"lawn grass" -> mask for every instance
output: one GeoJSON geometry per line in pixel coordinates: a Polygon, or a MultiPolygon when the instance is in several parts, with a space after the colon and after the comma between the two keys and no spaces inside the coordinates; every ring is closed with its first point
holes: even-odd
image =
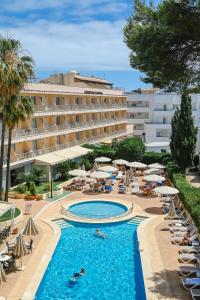
{"type": "MultiPolygon", "coordinates": [[[[50,183],[49,182],[45,182],[43,183],[38,186],[36,186],[36,194],[41,194],[49,192],[50,191],[45,189],[49,183],[50,186],[50,183]]],[[[53,182],[53,191],[57,190],[58,189],[58,185],[63,183],[63,181],[57,181],[53,182]]]]}
{"type": "MultiPolygon", "coordinates": [[[[11,214],[11,209],[10,209],[0,217],[0,222],[4,222],[10,220],[11,220],[12,215],[11,214]]],[[[20,211],[21,212],[19,208],[15,208],[15,212],[14,216],[15,218],[20,215],[20,211]]]]}

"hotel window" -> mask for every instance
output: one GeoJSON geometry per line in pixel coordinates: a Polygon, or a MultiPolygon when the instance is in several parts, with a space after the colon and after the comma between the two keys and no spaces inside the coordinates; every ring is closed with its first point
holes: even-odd
{"type": "Polygon", "coordinates": [[[61,101],[60,97],[56,97],[56,105],[61,105],[61,101]]]}
{"type": "Polygon", "coordinates": [[[33,129],[36,128],[36,119],[34,117],[32,120],[32,127],[33,129]]]}
{"type": "Polygon", "coordinates": [[[56,118],[56,125],[61,125],[61,118],[62,117],[58,116],[56,118]]]}
{"type": "Polygon", "coordinates": [[[168,129],[157,129],[156,132],[156,137],[170,137],[170,130],[168,129]]]}
{"type": "Polygon", "coordinates": [[[37,150],[37,146],[36,141],[32,141],[32,148],[33,152],[35,150],[37,150]]]}
{"type": "Polygon", "coordinates": [[[36,97],[35,96],[31,96],[31,99],[34,105],[36,105],[36,97]]]}
{"type": "Polygon", "coordinates": [[[56,142],[57,144],[61,144],[61,136],[57,136],[56,138],[56,142]]]}

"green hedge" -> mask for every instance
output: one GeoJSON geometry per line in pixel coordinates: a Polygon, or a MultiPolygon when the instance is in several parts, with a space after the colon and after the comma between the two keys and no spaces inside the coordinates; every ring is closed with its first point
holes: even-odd
{"type": "Polygon", "coordinates": [[[172,160],[171,154],[169,153],[165,153],[149,152],[145,152],[143,157],[142,160],[143,163],[148,164],[156,163],[165,164],[170,161],[172,160]]]}
{"type": "Polygon", "coordinates": [[[196,188],[191,185],[186,179],[184,174],[180,173],[174,173],[172,176],[172,183],[173,181],[175,187],[179,190],[179,196],[185,207],[187,209],[194,221],[200,232],[200,188],[196,188]]]}

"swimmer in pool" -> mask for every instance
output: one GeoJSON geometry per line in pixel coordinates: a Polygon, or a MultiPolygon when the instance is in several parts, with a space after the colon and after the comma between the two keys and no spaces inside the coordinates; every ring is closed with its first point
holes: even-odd
{"type": "Polygon", "coordinates": [[[103,238],[103,239],[107,238],[106,234],[105,234],[98,229],[95,230],[97,231],[95,231],[97,236],[103,238]]]}
{"type": "Polygon", "coordinates": [[[74,273],[73,278],[78,279],[80,277],[85,275],[85,269],[83,268],[82,267],[79,273],[74,273]]]}

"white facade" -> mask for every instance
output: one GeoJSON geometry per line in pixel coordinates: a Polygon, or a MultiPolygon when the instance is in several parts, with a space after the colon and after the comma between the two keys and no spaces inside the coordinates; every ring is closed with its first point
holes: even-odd
{"type": "MultiPolygon", "coordinates": [[[[181,99],[179,95],[173,94],[163,94],[159,93],[153,94],[141,94],[127,93],[127,115],[128,125],[133,125],[133,133],[135,136],[139,136],[143,138],[149,151],[169,151],[169,143],[171,132],[171,119],[174,114],[176,107],[180,105],[181,99]]],[[[200,127],[200,94],[192,94],[192,110],[194,121],[196,126],[200,127]]],[[[198,138],[197,148],[200,153],[200,143],[198,138]]],[[[200,134],[197,135],[200,137],[200,134]]]]}

